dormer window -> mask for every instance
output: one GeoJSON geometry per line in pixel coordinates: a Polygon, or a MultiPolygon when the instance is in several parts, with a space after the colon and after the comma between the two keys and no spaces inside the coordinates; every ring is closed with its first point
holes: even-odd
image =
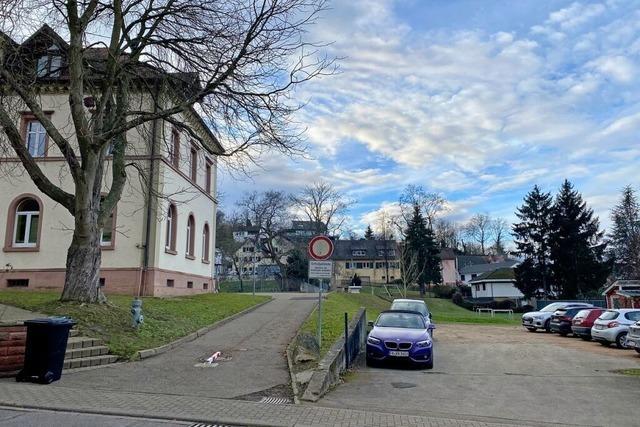
{"type": "Polygon", "coordinates": [[[366,256],[366,250],[362,249],[356,249],[352,250],[352,256],[366,256]]]}
{"type": "Polygon", "coordinates": [[[62,63],[62,59],[56,46],[53,46],[48,49],[47,53],[39,58],[37,62],[37,67],[36,71],[37,77],[59,77],[61,69],[62,63]]]}

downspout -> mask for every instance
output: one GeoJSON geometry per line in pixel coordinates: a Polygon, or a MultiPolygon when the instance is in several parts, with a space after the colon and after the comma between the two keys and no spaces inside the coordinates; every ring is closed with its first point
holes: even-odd
{"type": "MultiPolygon", "coordinates": [[[[151,232],[152,198],[152,187],[154,184],[155,164],[157,131],[157,123],[158,119],[154,119],[151,132],[151,148],[150,159],[149,180],[148,187],[145,232],[145,241],[143,253],[143,262],[142,275],[138,292],[138,296],[142,296],[143,293],[146,287],[147,273],[149,264],[149,244],[151,232]]],[[[154,89],[155,95],[153,111],[154,115],[158,110],[158,103],[157,99],[159,94],[158,81],[154,82],[154,89]]]]}

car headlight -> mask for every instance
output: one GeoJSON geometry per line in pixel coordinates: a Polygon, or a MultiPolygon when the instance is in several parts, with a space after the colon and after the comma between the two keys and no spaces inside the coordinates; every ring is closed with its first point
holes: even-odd
{"type": "Polygon", "coordinates": [[[533,318],[536,320],[540,320],[543,319],[543,316],[534,316],[533,318]]]}
{"type": "Polygon", "coordinates": [[[371,336],[367,338],[367,343],[371,344],[376,345],[381,343],[381,340],[377,338],[371,336]]]}
{"type": "Polygon", "coordinates": [[[427,339],[427,340],[416,342],[416,346],[419,347],[429,347],[431,344],[431,340],[427,339]]]}

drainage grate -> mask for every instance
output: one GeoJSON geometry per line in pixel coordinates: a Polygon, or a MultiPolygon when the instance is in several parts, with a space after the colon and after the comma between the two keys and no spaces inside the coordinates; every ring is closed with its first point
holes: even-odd
{"type": "Polygon", "coordinates": [[[258,402],[260,403],[273,404],[278,405],[289,404],[291,403],[290,399],[286,398],[278,397],[264,397],[258,402]]]}

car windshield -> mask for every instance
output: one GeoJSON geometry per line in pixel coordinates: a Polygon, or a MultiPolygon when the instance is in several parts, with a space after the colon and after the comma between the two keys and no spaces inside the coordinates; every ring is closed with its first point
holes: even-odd
{"type": "Polygon", "coordinates": [[[617,318],[619,313],[615,311],[608,310],[601,314],[599,318],[601,320],[612,320],[617,318]]]}
{"type": "Polygon", "coordinates": [[[408,313],[393,313],[389,312],[387,313],[382,313],[377,320],[376,326],[381,327],[405,328],[414,329],[424,329],[425,327],[422,317],[416,314],[408,313]]]}
{"type": "Polygon", "coordinates": [[[563,307],[564,304],[560,303],[553,303],[546,306],[539,311],[544,312],[553,312],[557,310],[562,307],[563,307]]]}
{"type": "Polygon", "coordinates": [[[391,310],[398,310],[415,311],[420,313],[424,315],[428,315],[428,311],[425,305],[419,302],[405,301],[395,301],[391,306],[391,310]]]}

